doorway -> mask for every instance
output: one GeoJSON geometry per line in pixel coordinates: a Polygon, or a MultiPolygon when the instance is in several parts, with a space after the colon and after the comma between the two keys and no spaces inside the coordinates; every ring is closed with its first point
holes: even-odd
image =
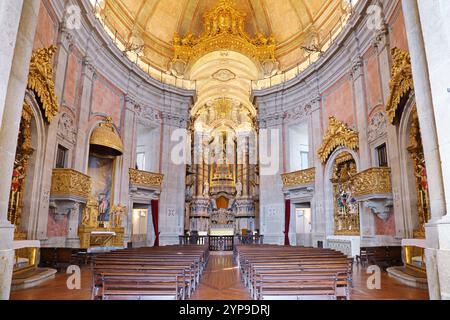
{"type": "Polygon", "coordinates": [[[133,206],[132,219],[132,227],[131,240],[134,247],[140,247],[153,246],[154,239],[155,239],[152,220],[151,217],[151,212],[148,205],[140,205],[136,204],[133,206]]]}
{"type": "Polygon", "coordinates": [[[302,203],[300,204],[295,204],[295,218],[296,226],[295,224],[296,232],[296,241],[298,246],[304,246],[308,247],[312,246],[312,240],[311,235],[312,231],[311,216],[311,203],[302,203]]]}

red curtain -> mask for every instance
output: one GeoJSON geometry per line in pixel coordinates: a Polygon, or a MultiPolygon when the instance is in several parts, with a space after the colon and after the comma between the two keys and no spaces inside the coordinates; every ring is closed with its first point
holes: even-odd
{"type": "Polygon", "coordinates": [[[159,207],[159,201],[157,200],[152,200],[151,203],[152,219],[154,227],[155,235],[155,240],[154,245],[155,247],[159,246],[159,229],[158,225],[159,217],[159,211],[158,213],[159,207]]]}
{"type": "Polygon", "coordinates": [[[284,230],[285,236],[285,245],[288,246],[290,245],[289,236],[290,218],[290,210],[291,204],[290,200],[285,200],[285,232],[284,230]]]}

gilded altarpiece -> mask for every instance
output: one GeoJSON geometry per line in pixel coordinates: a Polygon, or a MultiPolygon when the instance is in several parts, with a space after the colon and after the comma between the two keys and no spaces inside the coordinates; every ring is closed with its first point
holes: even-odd
{"type": "Polygon", "coordinates": [[[24,196],[26,185],[26,180],[29,163],[30,158],[34,151],[31,144],[31,129],[32,111],[29,105],[24,104],[22,114],[17,145],[15,162],[14,163],[9,201],[8,214],[8,219],[15,227],[15,240],[22,240],[26,239],[26,234],[19,229],[21,222],[24,196]]]}
{"type": "Polygon", "coordinates": [[[412,120],[410,130],[410,143],[408,149],[413,162],[413,167],[416,185],[417,199],[417,207],[419,222],[418,228],[414,232],[414,237],[421,238],[425,238],[425,225],[430,218],[429,196],[426,167],[421,135],[418,117],[416,108],[414,108],[412,114],[412,120]]]}
{"type": "Polygon", "coordinates": [[[332,181],[333,187],[334,211],[335,235],[359,235],[360,231],[359,214],[359,205],[353,193],[352,179],[357,173],[356,164],[352,156],[348,153],[342,153],[335,161],[333,168],[333,176],[332,181]]]}

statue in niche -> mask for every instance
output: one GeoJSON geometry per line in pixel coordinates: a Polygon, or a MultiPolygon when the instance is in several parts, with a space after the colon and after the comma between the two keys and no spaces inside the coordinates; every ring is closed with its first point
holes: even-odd
{"type": "Polygon", "coordinates": [[[204,183],[204,187],[203,196],[205,197],[209,197],[209,189],[210,191],[209,183],[207,182],[204,183]]]}
{"type": "Polygon", "coordinates": [[[242,184],[240,179],[239,179],[236,185],[236,197],[241,197],[243,188],[242,184]]]}
{"type": "Polygon", "coordinates": [[[100,194],[99,197],[99,211],[100,221],[109,221],[109,210],[110,210],[109,206],[109,202],[106,196],[106,194],[100,194]]]}

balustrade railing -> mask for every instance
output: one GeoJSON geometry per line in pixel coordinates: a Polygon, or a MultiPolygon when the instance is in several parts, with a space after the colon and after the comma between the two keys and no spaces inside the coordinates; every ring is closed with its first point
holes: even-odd
{"type": "Polygon", "coordinates": [[[234,249],[234,236],[209,236],[209,250],[212,251],[233,251],[234,249]]]}
{"type": "Polygon", "coordinates": [[[264,236],[262,235],[239,235],[235,237],[237,238],[235,242],[238,244],[245,245],[259,244],[263,244],[263,240],[264,236]]]}
{"type": "Polygon", "coordinates": [[[226,236],[208,236],[188,235],[179,236],[179,245],[208,245],[211,252],[212,251],[233,251],[235,244],[244,245],[263,244],[264,235],[248,235],[226,236]]]}
{"type": "Polygon", "coordinates": [[[179,245],[207,245],[209,242],[208,236],[202,236],[194,235],[188,236],[190,235],[186,235],[182,236],[179,236],[179,245]]]}

